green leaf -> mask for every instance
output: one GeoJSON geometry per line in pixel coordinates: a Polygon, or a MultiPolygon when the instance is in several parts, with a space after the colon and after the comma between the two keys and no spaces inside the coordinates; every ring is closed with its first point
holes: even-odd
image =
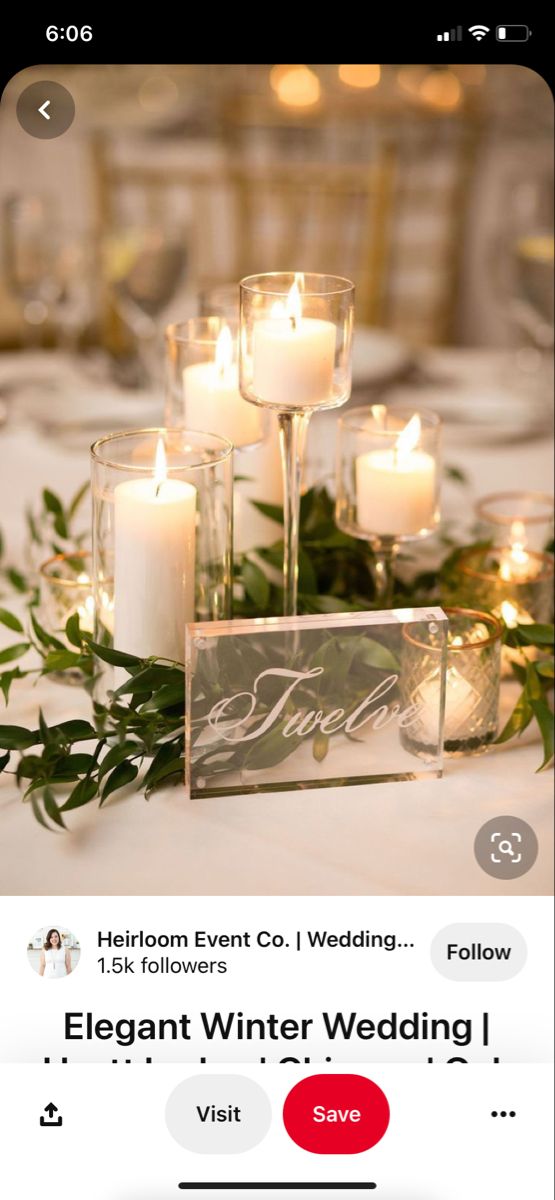
{"type": "Polygon", "coordinates": [[[0,756],[0,773],[2,773],[8,764],[11,756],[10,751],[5,754],[0,756]]]}
{"type": "Polygon", "coordinates": [[[80,665],[81,659],[81,655],[75,652],[65,649],[63,650],[51,650],[45,657],[42,670],[44,674],[60,671],[62,672],[80,665]]]}
{"type": "Polygon", "coordinates": [[[136,777],[139,769],[137,765],[128,761],[124,761],[114,768],[108,777],[103,789],[100,804],[102,806],[110,794],[133,781],[136,777]]]}
{"type": "Polygon", "coordinates": [[[65,541],[69,536],[69,532],[64,512],[60,512],[55,515],[54,522],[54,528],[59,537],[63,538],[65,541]]]}
{"type": "Polygon", "coordinates": [[[59,808],[57,804],[53,793],[51,789],[46,786],[43,795],[43,802],[45,811],[47,815],[52,821],[63,829],[66,829],[64,821],[59,808]]]}
{"type": "Polygon", "coordinates": [[[72,791],[69,797],[61,807],[59,811],[66,812],[83,806],[90,802],[98,794],[98,785],[96,781],[85,777],[76,786],[72,791]]]}
{"type": "Polygon", "coordinates": [[[128,740],[119,745],[112,747],[104,757],[99,767],[98,776],[99,781],[112,769],[130,757],[141,752],[141,745],[136,742],[128,740]]]}
{"type": "Polygon", "coordinates": [[[320,730],[314,737],[313,742],[313,758],[319,763],[323,761],[327,755],[329,747],[329,736],[320,730]]]}
{"type": "Polygon", "coordinates": [[[54,515],[63,513],[63,506],[61,501],[58,496],[46,487],[42,492],[43,504],[46,510],[54,515]]]}
{"type": "Polygon", "coordinates": [[[131,676],[113,693],[115,699],[123,695],[153,692],[169,684],[174,684],[184,689],[184,673],[182,669],[161,665],[148,667],[131,676]]]}
{"type": "Polygon", "coordinates": [[[242,579],[247,593],[257,607],[261,610],[266,610],[270,599],[270,584],[266,576],[260,567],[249,559],[245,559],[242,568],[242,579]]]}
{"type": "Polygon", "coordinates": [[[39,730],[42,741],[45,746],[52,741],[52,735],[45,720],[41,709],[39,709],[39,730]]]}
{"type": "Polygon", "coordinates": [[[134,668],[142,665],[145,660],[132,655],[121,652],[109,647],[102,646],[96,643],[91,640],[87,639],[89,645],[92,651],[98,658],[112,665],[134,668]]]}
{"type": "Polygon", "coordinates": [[[30,648],[30,644],[27,642],[21,642],[8,647],[2,651],[0,651],[0,664],[10,662],[20,658],[27,653],[30,648]]]}
{"type": "Polygon", "coordinates": [[[541,698],[535,697],[530,700],[530,703],[541,733],[544,752],[544,757],[538,771],[544,770],[553,763],[554,753],[554,715],[550,708],[546,699],[542,696],[541,698]]]}
{"type": "Polygon", "coordinates": [[[16,616],[4,608],[0,608],[0,624],[4,625],[14,632],[23,633],[24,629],[22,624],[16,616]]]}
{"type": "Polygon", "coordinates": [[[460,468],[456,466],[446,464],[444,467],[444,474],[447,479],[465,485],[468,483],[468,478],[465,472],[460,468]]]}
{"type": "Polygon", "coordinates": [[[82,752],[73,754],[66,756],[64,761],[63,768],[64,773],[70,773],[77,776],[89,771],[94,762],[94,755],[87,753],[82,752]]]}
{"type": "Polygon", "coordinates": [[[15,568],[11,567],[6,570],[6,576],[14,589],[21,593],[27,592],[29,588],[28,582],[25,576],[15,568]]]}
{"type": "Polygon", "coordinates": [[[166,709],[171,709],[177,706],[184,706],[185,702],[185,678],[183,674],[182,681],[178,684],[170,684],[161,688],[151,699],[141,706],[140,712],[159,711],[166,709]]]}
{"type": "Polygon", "coordinates": [[[178,759],[176,759],[176,742],[172,741],[167,743],[162,744],[157,751],[144,777],[143,784],[146,792],[161,776],[162,778],[168,764],[173,764],[173,770],[176,770],[175,764],[178,759]]]}
{"type": "Polygon", "coordinates": [[[555,676],[555,663],[553,658],[540,661],[536,664],[537,671],[543,678],[553,679],[555,676]]]}
{"type": "Polygon", "coordinates": [[[47,823],[41,810],[38,798],[33,794],[30,801],[32,810],[35,817],[39,824],[49,832],[53,832],[51,826],[47,823]]]}
{"type": "Polygon", "coordinates": [[[0,748],[12,750],[14,749],[21,750],[29,748],[36,745],[40,742],[40,736],[38,731],[30,731],[22,727],[10,725],[0,725],[0,748]]]}
{"type": "Polygon", "coordinates": [[[63,642],[47,632],[39,622],[34,612],[31,609],[30,615],[33,630],[38,641],[47,649],[52,648],[62,650],[66,649],[63,642]]]}
{"type": "Polygon", "coordinates": [[[0,676],[0,688],[3,694],[6,706],[8,702],[11,685],[17,679],[25,678],[26,673],[21,671],[19,667],[18,667],[10,671],[3,672],[0,676]]]}
{"type": "Polygon", "coordinates": [[[496,739],[496,743],[504,743],[516,736],[520,736],[530,723],[533,717],[533,710],[527,697],[526,690],[523,690],[512,713],[502,731],[496,739]]]}
{"type": "Polygon", "coordinates": [[[185,773],[185,759],[183,755],[172,759],[162,767],[156,774],[155,778],[152,779],[149,787],[145,789],[145,796],[148,798],[152,792],[160,788],[163,784],[167,784],[172,780],[176,783],[180,778],[183,782],[185,773]]]}
{"type": "Polygon", "coordinates": [[[390,649],[370,637],[365,636],[361,647],[357,648],[356,662],[363,662],[367,666],[396,673],[400,671],[400,665],[397,659],[390,649]]]}
{"type": "Polygon", "coordinates": [[[79,613],[75,611],[68,619],[65,626],[65,630],[66,636],[69,642],[80,649],[82,645],[82,637],[80,627],[79,613]]]}
{"type": "Polygon", "coordinates": [[[540,646],[553,646],[554,640],[554,626],[549,624],[536,624],[532,623],[527,625],[519,624],[517,630],[520,639],[533,645],[540,646]]]}
{"type": "Polygon", "coordinates": [[[274,521],[279,525],[283,525],[284,519],[283,508],[280,506],[273,505],[258,501],[252,500],[249,502],[263,515],[274,521]]]}
{"type": "Polygon", "coordinates": [[[98,737],[97,732],[91,724],[85,720],[73,719],[68,721],[62,722],[52,727],[52,732],[58,732],[62,734],[65,740],[72,743],[98,737]]]}

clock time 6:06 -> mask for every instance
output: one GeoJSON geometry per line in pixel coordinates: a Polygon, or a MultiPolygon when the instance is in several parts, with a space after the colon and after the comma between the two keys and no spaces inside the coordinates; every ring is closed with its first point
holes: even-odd
{"type": "Polygon", "coordinates": [[[59,27],[56,25],[47,26],[46,35],[47,40],[54,42],[60,39],[64,39],[73,42],[80,40],[84,42],[91,42],[93,35],[92,26],[88,25],[78,27],[75,25],[69,25],[66,27],[59,27]]]}

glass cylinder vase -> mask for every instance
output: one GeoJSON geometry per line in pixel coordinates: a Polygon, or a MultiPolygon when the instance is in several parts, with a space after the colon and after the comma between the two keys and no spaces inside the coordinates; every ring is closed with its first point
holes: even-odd
{"type": "Polygon", "coordinates": [[[207,430],[225,438],[237,448],[251,447],[263,441],[266,430],[264,414],[244,400],[239,390],[238,345],[238,322],[219,316],[203,316],[170,325],[166,330],[166,393],[165,422],[168,427],[182,426],[194,430],[207,430]]]}
{"type": "Polygon", "coordinates": [[[227,619],[231,616],[233,448],[224,437],[172,428],[156,428],[111,434],[92,446],[93,539],[93,590],[95,605],[95,641],[139,658],[153,657],[183,664],[186,621],[227,619]]]}

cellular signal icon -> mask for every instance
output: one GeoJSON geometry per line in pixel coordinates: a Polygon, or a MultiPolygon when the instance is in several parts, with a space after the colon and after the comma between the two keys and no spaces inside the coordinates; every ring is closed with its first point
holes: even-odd
{"type": "Polygon", "coordinates": [[[463,33],[462,26],[459,26],[455,29],[437,34],[437,42],[449,42],[462,41],[463,33]]]}
{"type": "Polygon", "coordinates": [[[489,27],[478,25],[474,25],[476,26],[469,27],[468,32],[471,33],[476,40],[481,41],[490,31],[489,27]]]}

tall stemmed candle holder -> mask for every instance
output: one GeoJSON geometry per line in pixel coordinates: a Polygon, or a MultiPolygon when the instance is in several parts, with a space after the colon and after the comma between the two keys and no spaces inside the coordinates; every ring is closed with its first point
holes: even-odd
{"type": "Polygon", "coordinates": [[[378,606],[392,608],[394,582],[393,569],[395,557],[400,544],[425,538],[434,532],[439,518],[441,421],[433,412],[377,405],[352,409],[339,421],[336,486],[336,522],[342,531],[369,542],[375,554],[375,587],[378,606]]]}
{"type": "Polygon", "coordinates": [[[297,610],[300,490],[307,428],[310,418],[316,410],[335,408],[346,402],[351,391],[351,355],[354,302],[354,285],[348,280],[335,276],[286,272],[257,275],[242,279],[240,286],[240,389],[244,398],[259,407],[273,410],[278,415],[284,487],[284,615],[295,615],[297,610]]]}
{"type": "Polygon", "coordinates": [[[219,436],[172,428],[154,428],[112,434],[96,442],[91,448],[93,509],[93,592],[95,604],[95,641],[140,658],[152,657],[184,663],[185,622],[231,617],[233,449],[230,443],[219,436]]]}

